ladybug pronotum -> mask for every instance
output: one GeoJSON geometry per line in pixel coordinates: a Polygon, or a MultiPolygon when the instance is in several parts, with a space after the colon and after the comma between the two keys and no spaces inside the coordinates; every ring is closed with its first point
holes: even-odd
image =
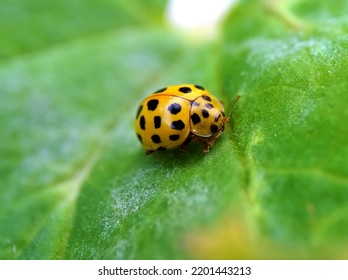
{"type": "Polygon", "coordinates": [[[213,145],[216,139],[223,133],[225,124],[227,121],[222,103],[215,97],[201,86],[192,84],[182,84],[169,86],[156,91],[145,99],[138,108],[136,116],[135,129],[138,138],[148,154],[158,151],[180,147],[181,151],[191,140],[205,144],[202,152],[207,153],[213,145]]]}

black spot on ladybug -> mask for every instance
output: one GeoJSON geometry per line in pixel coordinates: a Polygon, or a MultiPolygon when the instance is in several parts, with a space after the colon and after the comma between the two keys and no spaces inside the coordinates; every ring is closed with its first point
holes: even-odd
{"type": "Polygon", "coordinates": [[[168,108],[168,110],[170,113],[175,115],[181,111],[181,105],[177,103],[175,103],[171,104],[168,108]]]}
{"type": "Polygon", "coordinates": [[[192,91],[191,88],[187,87],[183,87],[179,88],[179,91],[186,94],[190,93],[192,91]]]}
{"type": "Polygon", "coordinates": [[[149,111],[153,111],[157,108],[159,101],[157,99],[153,99],[147,102],[147,106],[149,111]]]}
{"type": "Polygon", "coordinates": [[[198,106],[196,107],[200,106],[200,103],[199,103],[195,101],[194,103],[193,101],[193,106],[198,106]]]}
{"type": "Polygon", "coordinates": [[[209,109],[212,109],[214,107],[211,103],[207,103],[206,105],[205,103],[205,107],[209,109]]]}
{"type": "Polygon", "coordinates": [[[198,114],[196,113],[195,113],[191,115],[191,119],[194,125],[195,125],[201,121],[201,120],[198,114]]]}
{"type": "Polygon", "coordinates": [[[142,110],[143,106],[141,106],[143,105],[139,106],[138,111],[137,109],[136,119],[139,117],[140,113],[142,110]]]}
{"type": "Polygon", "coordinates": [[[209,112],[207,110],[203,109],[202,111],[202,115],[204,118],[208,118],[209,116],[209,112]]]}
{"type": "Polygon", "coordinates": [[[163,92],[168,88],[165,87],[163,88],[162,88],[154,92],[154,94],[163,92]]]}
{"type": "Polygon", "coordinates": [[[157,144],[162,142],[161,141],[161,140],[159,135],[154,134],[154,135],[151,136],[152,141],[157,144]]]}
{"type": "Polygon", "coordinates": [[[202,98],[207,101],[211,101],[211,98],[209,96],[203,95],[202,98]]]}
{"type": "Polygon", "coordinates": [[[139,121],[141,129],[144,130],[145,130],[145,117],[143,116],[141,116],[140,121],[139,121]]]}
{"type": "Polygon", "coordinates": [[[197,89],[204,90],[206,89],[202,86],[198,85],[194,85],[197,89]]]}
{"type": "Polygon", "coordinates": [[[161,124],[161,117],[159,116],[155,116],[154,119],[154,127],[157,128],[155,129],[160,128],[161,124]]]}
{"type": "Polygon", "coordinates": [[[216,123],[218,121],[221,116],[220,114],[216,117],[215,117],[214,121],[215,120],[216,123]]]}
{"type": "Polygon", "coordinates": [[[142,144],[142,139],[141,135],[137,134],[137,137],[142,144]]]}
{"type": "Polygon", "coordinates": [[[158,148],[157,147],[157,151],[162,151],[166,150],[166,147],[162,147],[162,146],[158,148]]]}
{"type": "Polygon", "coordinates": [[[216,133],[218,130],[218,126],[216,124],[212,124],[210,127],[210,129],[212,133],[216,133]]]}
{"type": "Polygon", "coordinates": [[[171,128],[174,129],[179,130],[183,130],[185,127],[185,125],[183,121],[181,120],[177,120],[179,121],[173,121],[171,125],[171,128]]]}
{"type": "Polygon", "coordinates": [[[169,139],[173,141],[175,141],[179,139],[181,137],[177,134],[172,134],[174,135],[169,135],[169,139]]]}

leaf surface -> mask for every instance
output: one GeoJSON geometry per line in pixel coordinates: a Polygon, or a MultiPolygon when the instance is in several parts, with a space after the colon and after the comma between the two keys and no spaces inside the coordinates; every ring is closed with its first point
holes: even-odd
{"type": "Polygon", "coordinates": [[[321,1],[286,1],[282,2],[242,1],[232,10],[221,27],[221,39],[213,42],[200,42],[171,30],[162,22],[164,5],[162,1],[150,1],[145,10],[143,1],[99,1],[41,4],[33,0],[25,1],[5,1],[7,12],[0,14],[1,32],[9,37],[0,48],[0,55],[5,58],[0,64],[0,81],[2,89],[0,96],[0,171],[2,180],[0,190],[0,259],[157,259],[216,258],[346,258],[348,223],[347,207],[348,187],[348,155],[347,96],[348,70],[347,4],[321,1]],[[201,84],[223,101],[230,120],[223,135],[208,154],[202,155],[200,145],[190,144],[184,156],[176,150],[161,152],[146,156],[135,136],[133,122],[138,105],[147,94],[166,85],[180,83],[201,84]],[[12,28],[23,31],[15,34],[12,28]]]}

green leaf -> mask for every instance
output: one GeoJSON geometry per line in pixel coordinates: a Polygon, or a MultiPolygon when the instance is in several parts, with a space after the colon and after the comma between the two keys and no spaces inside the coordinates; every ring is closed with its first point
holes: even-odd
{"type": "Polygon", "coordinates": [[[8,39],[0,47],[0,56],[8,58],[0,63],[0,126],[1,132],[0,153],[0,259],[157,259],[220,258],[346,258],[347,237],[348,157],[347,96],[348,36],[347,4],[321,1],[285,1],[277,4],[267,1],[243,1],[231,11],[221,28],[221,39],[213,42],[197,41],[169,29],[163,22],[163,1],[143,1],[94,1],[67,3],[53,2],[47,5],[37,1],[6,1],[0,16],[0,34],[8,39]],[[176,150],[161,152],[146,156],[135,136],[133,122],[137,106],[148,93],[166,85],[189,82],[203,85],[223,101],[230,119],[225,132],[208,154],[201,154],[201,145],[190,144],[184,156],[176,150]]]}
{"type": "Polygon", "coordinates": [[[322,1],[287,1],[281,7],[277,1],[268,6],[265,2],[245,1],[231,13],[225,24],[224,50],[223,55],[224,61],[221,72],[223,76],[223,89],[228,94],[241,96],[236,112],[236,142],[244,181],[243,188],[249,203],[248,212],[257,226],[259,234],[279,245],[293,244],[297,250],[306,251],[305,256],[316,258],[337,257],[338,253],[327,254],[330,247],[340,246],[347,243],[348,221],[347,209],[348,187],[348,127],[345,123],[348,117],[347,102],[348,74],[346,70],[348,66],[347,4],[322,1]]]}
{"type": "Polygon", "coordinates": [[[19,55],[38,50],[59,44],[68,44],[79,37],[94,37],[117,30],[118,28],[130,26],[143,26],[162,23],[162,12],[165,5],[165,1],[155,0],[145,1],[99,0],[101,1],[89,0],[64,1],[52,0],[48,2],[37,0],[2,0],[0,12],[0,37],[3,38],[0,48],[0,58],[6,58],[15,55],[19,55]]]}

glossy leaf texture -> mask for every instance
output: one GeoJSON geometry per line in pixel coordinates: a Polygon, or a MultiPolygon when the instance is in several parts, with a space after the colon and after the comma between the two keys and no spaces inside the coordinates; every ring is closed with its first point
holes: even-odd
{"type": "Polygon", "coordinates": [[[198,41],[194,38],[171,30],[164,21],[164,1],[140,1],[79,1],[65,4],[55,1],[46,5],[34,0],[22,1],[4,1],[6,9],[0,15],[2,37],[8,38],[0,47],[0,55],[4,58],[0,64],[0,128],[1,132],[0,153],[0,259],[159,259],[332,258],[346,258],[348,214],[346,209],[348,193],[348,128],[345,122],[348,116],[347,102],[348,64],[348,6],[344,3],[320,1],[242,1],[232,9],[221,26],[219,39],[212,41],[198,41]],[[160,152],[146,156],[135,136],[133,124],[138,105],[147,94],[166,85],[180,83],[201,84],[223,101],[230,119],[225,132],[208,154],[203,154],[201,145],[190,144],[183,156],[176,150],[160,152]]]}

